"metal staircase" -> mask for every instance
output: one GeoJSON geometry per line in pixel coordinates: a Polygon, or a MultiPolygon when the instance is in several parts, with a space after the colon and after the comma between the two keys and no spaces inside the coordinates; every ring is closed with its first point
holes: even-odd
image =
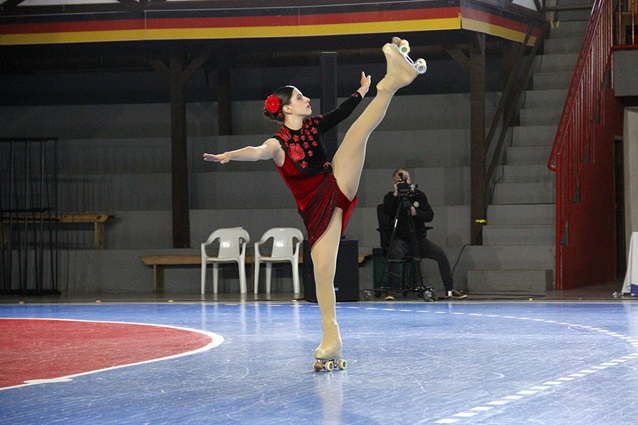
{"type": "Polygon", "coordinates": [[[483,245],[468,247],[472,265],[467,274],[467,289],[472,294],[541,294],[554,288],[555,256],[555,176],[546,166],[576,63],[588,22],[586,13],[564,13],[570,20],[552,22],[549,38],[545,42],[544,54],[537,57],[533,79],[533,89],[525,91],[519,126],[513,128],[511,141],[505,152],[500,178],[495,186],[491,203],[488,207],[488,221],[483,228],[483,245]]]}

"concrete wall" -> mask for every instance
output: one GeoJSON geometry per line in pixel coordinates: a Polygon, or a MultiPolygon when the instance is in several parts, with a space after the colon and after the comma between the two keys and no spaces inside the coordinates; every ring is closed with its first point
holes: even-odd
{"type": "MultiPolygon", "coordinates": [[[[37,106],[33,107],[8,107],[0,109],[0,137],[49,136],[58,138],[59,212],[95,212],[116,214],[116,219],[106,224],[105,250],[92,250],[92,225],[68,225],[60,234],[61,260],[59,289],[69,293],[144,293],[152,290],[152,270],[140,261],[139,256],[161,253],[199,254],[199,246],[213,230],[222,227],[242,226],[248,230],[254,243],[268,228],[283,226],[304,227],[291,195],[271,162],[216,164],[201,161],[202,152],[217,152],[260,143],[275,132],[276,126],[261,117],[262,102],[246,101],[233,103],[235,136],[216,136],[216,103],[188,104],[189,193],[191,209],[191,249],[172,250],[170,150],[170,107],[165,104],[37,106]]],[[[360,252],[369,253],[379,244],[376,206],[391,187],[391,172],[398,167],[408,167],[416,184],[426,192],[436,213],[430,238],[445,248],[453,265],[465,244],[469,243],[469,96],[465,94],[400,96],[395,98],[384,121],[370,139],[359,194],[359,203],[348,225],[346,237],[359,241],[360,252]]],[[[167,267],[165,274],[166,292],[199,293],[199,267],[167,267]]],[[[290,272],[282,268],[275,272],[275,290],[291,290],[290,272]]],[[[222,291],[237,292],[236,270],[230,267],[223,272],[227,282],[220,287],[222,291]]],[[[372,286],[372,263],[360,268],[361,288],[372,286]]],[[[426,261],[426,269],[433,283],[442,289],[435,263],[426,261]]],[[[467,270],[460,266],[454,274],[462,289],[467,270]]],[[[486,113],[489,119],[499,97],[491,93],[486,113]]],[[[355,116],[340,126],[340,139],[355,116]]],[[[0,155],[6,154],[6,146],[0,146],[0,155]]]]}
{"type": "Polygon", "coordinates": [[[618,50],[613,53],[614,90],[617,97],[634,96],[638,96],[638,80],[636,77],[636,70],[638,67],[638,50],[618,50]]]}

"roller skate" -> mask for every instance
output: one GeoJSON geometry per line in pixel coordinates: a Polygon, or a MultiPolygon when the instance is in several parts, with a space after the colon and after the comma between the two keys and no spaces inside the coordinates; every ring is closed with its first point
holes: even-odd
{"type": "Polygon", "coordinates": [[[321,359],[316,359],[313,366],[315,371],[318,372],[325,370],[326,372],[330,372],[336,368],[344,371],[347,367],[347,361],[344,359],[329,359],[325,360],[321,359]]]}
{"type": "Polygon", "coordinates": [[[420,74],[425,74],[427,71],[427,64],[426,62],[422,57],[414,61],[408,56],[410,49],[409,43],[407,40],[403,40],[397,37],[393,37],[393,44],[405,58],[409,63],[413,65],[414,69],[420,74]]]}
{"type": "Polygon", "coordinates": [[[313,365],[314,370],[318,372],[323,370],[330,372],[336,368],[343,370],[347,368],[347,360],[341,359],[342,349],[342,343],[338,324],[333,323],[323,325],[324,333],[323,339],[320,345],[314,352],[315,361],[313,365]]]}
{"type": "Polygon", "coordinates": [[[393,93],[412,82],[418,74],[424,74],[427,70],[427,65],[424,59],[420,58],[415,63],[408,55],[410,48],[407,40],[403,40],[397,37],[393,37],[392,42],[384,45],[382,49],[386,58],[387,66],[386,76],[377,84],[377,90],[384,90],[393,93]]]}

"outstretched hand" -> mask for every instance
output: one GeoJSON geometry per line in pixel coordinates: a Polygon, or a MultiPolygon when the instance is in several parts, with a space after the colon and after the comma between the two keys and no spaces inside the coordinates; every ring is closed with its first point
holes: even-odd
{"type": "Polygon", "coordinates": [[[361,86],[357,91],[361,94],[362,98],[366,95],[370,87],[371,83],[371,77],[370,75],[366,75],[362,70],[360,84],[361,86]]]}
{"type": "Polygon", "coordinates": [[[221,154],[214,154],[204,153],[202,158],[206,161],[214,162],[218,162],[222,164],[227,164],[230,160],[230,156],[225,153],[221,154]]]}

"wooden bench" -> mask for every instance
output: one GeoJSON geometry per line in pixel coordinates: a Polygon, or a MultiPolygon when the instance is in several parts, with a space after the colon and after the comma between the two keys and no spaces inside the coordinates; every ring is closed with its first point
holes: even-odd
{"type": "Polygon", "coordinates": [[[154,293],[163,292],[164,279],[164,275],[163,271],[165,266],[182,265],[201,265],[201,255],[152,255],[148,256],[144,256],[140,257],[145,265],[153,266],[153,270],[154,274],[153,277],[154,293]]]}
{"type": "MultiPolygon", "coordinates": [[[[201,255],[151,255],[140,257],[144,264],[149,266],[153,266],[154,276],[153,280],[154,290],[156,293],[163,292],[164,276],[163,272],[165,266],[193,265],[197,265],[201,266],[201,255]]],[[[368,259],[372,258],[372,254],[358,254],[358,261],[359,265],[364,264],[368,259]]],[[[245,259],[247,264],[254,265],[254,255],[246,255],[245,259]]],[[[299,264],[303,264],[303,256],[299,255],[299,264]]]]}
{"type": "Polygon", "coordinates": [[[30,223],[94,223],[94,249],[104,249],[104,223],[109,220],[113,219],[116,215],[99,213],[99,214],[90,213],[72,214],[19,214],[9,217],[3,215],[2,220],[5,235],[9,235],[9,224],[30,223]]]}

